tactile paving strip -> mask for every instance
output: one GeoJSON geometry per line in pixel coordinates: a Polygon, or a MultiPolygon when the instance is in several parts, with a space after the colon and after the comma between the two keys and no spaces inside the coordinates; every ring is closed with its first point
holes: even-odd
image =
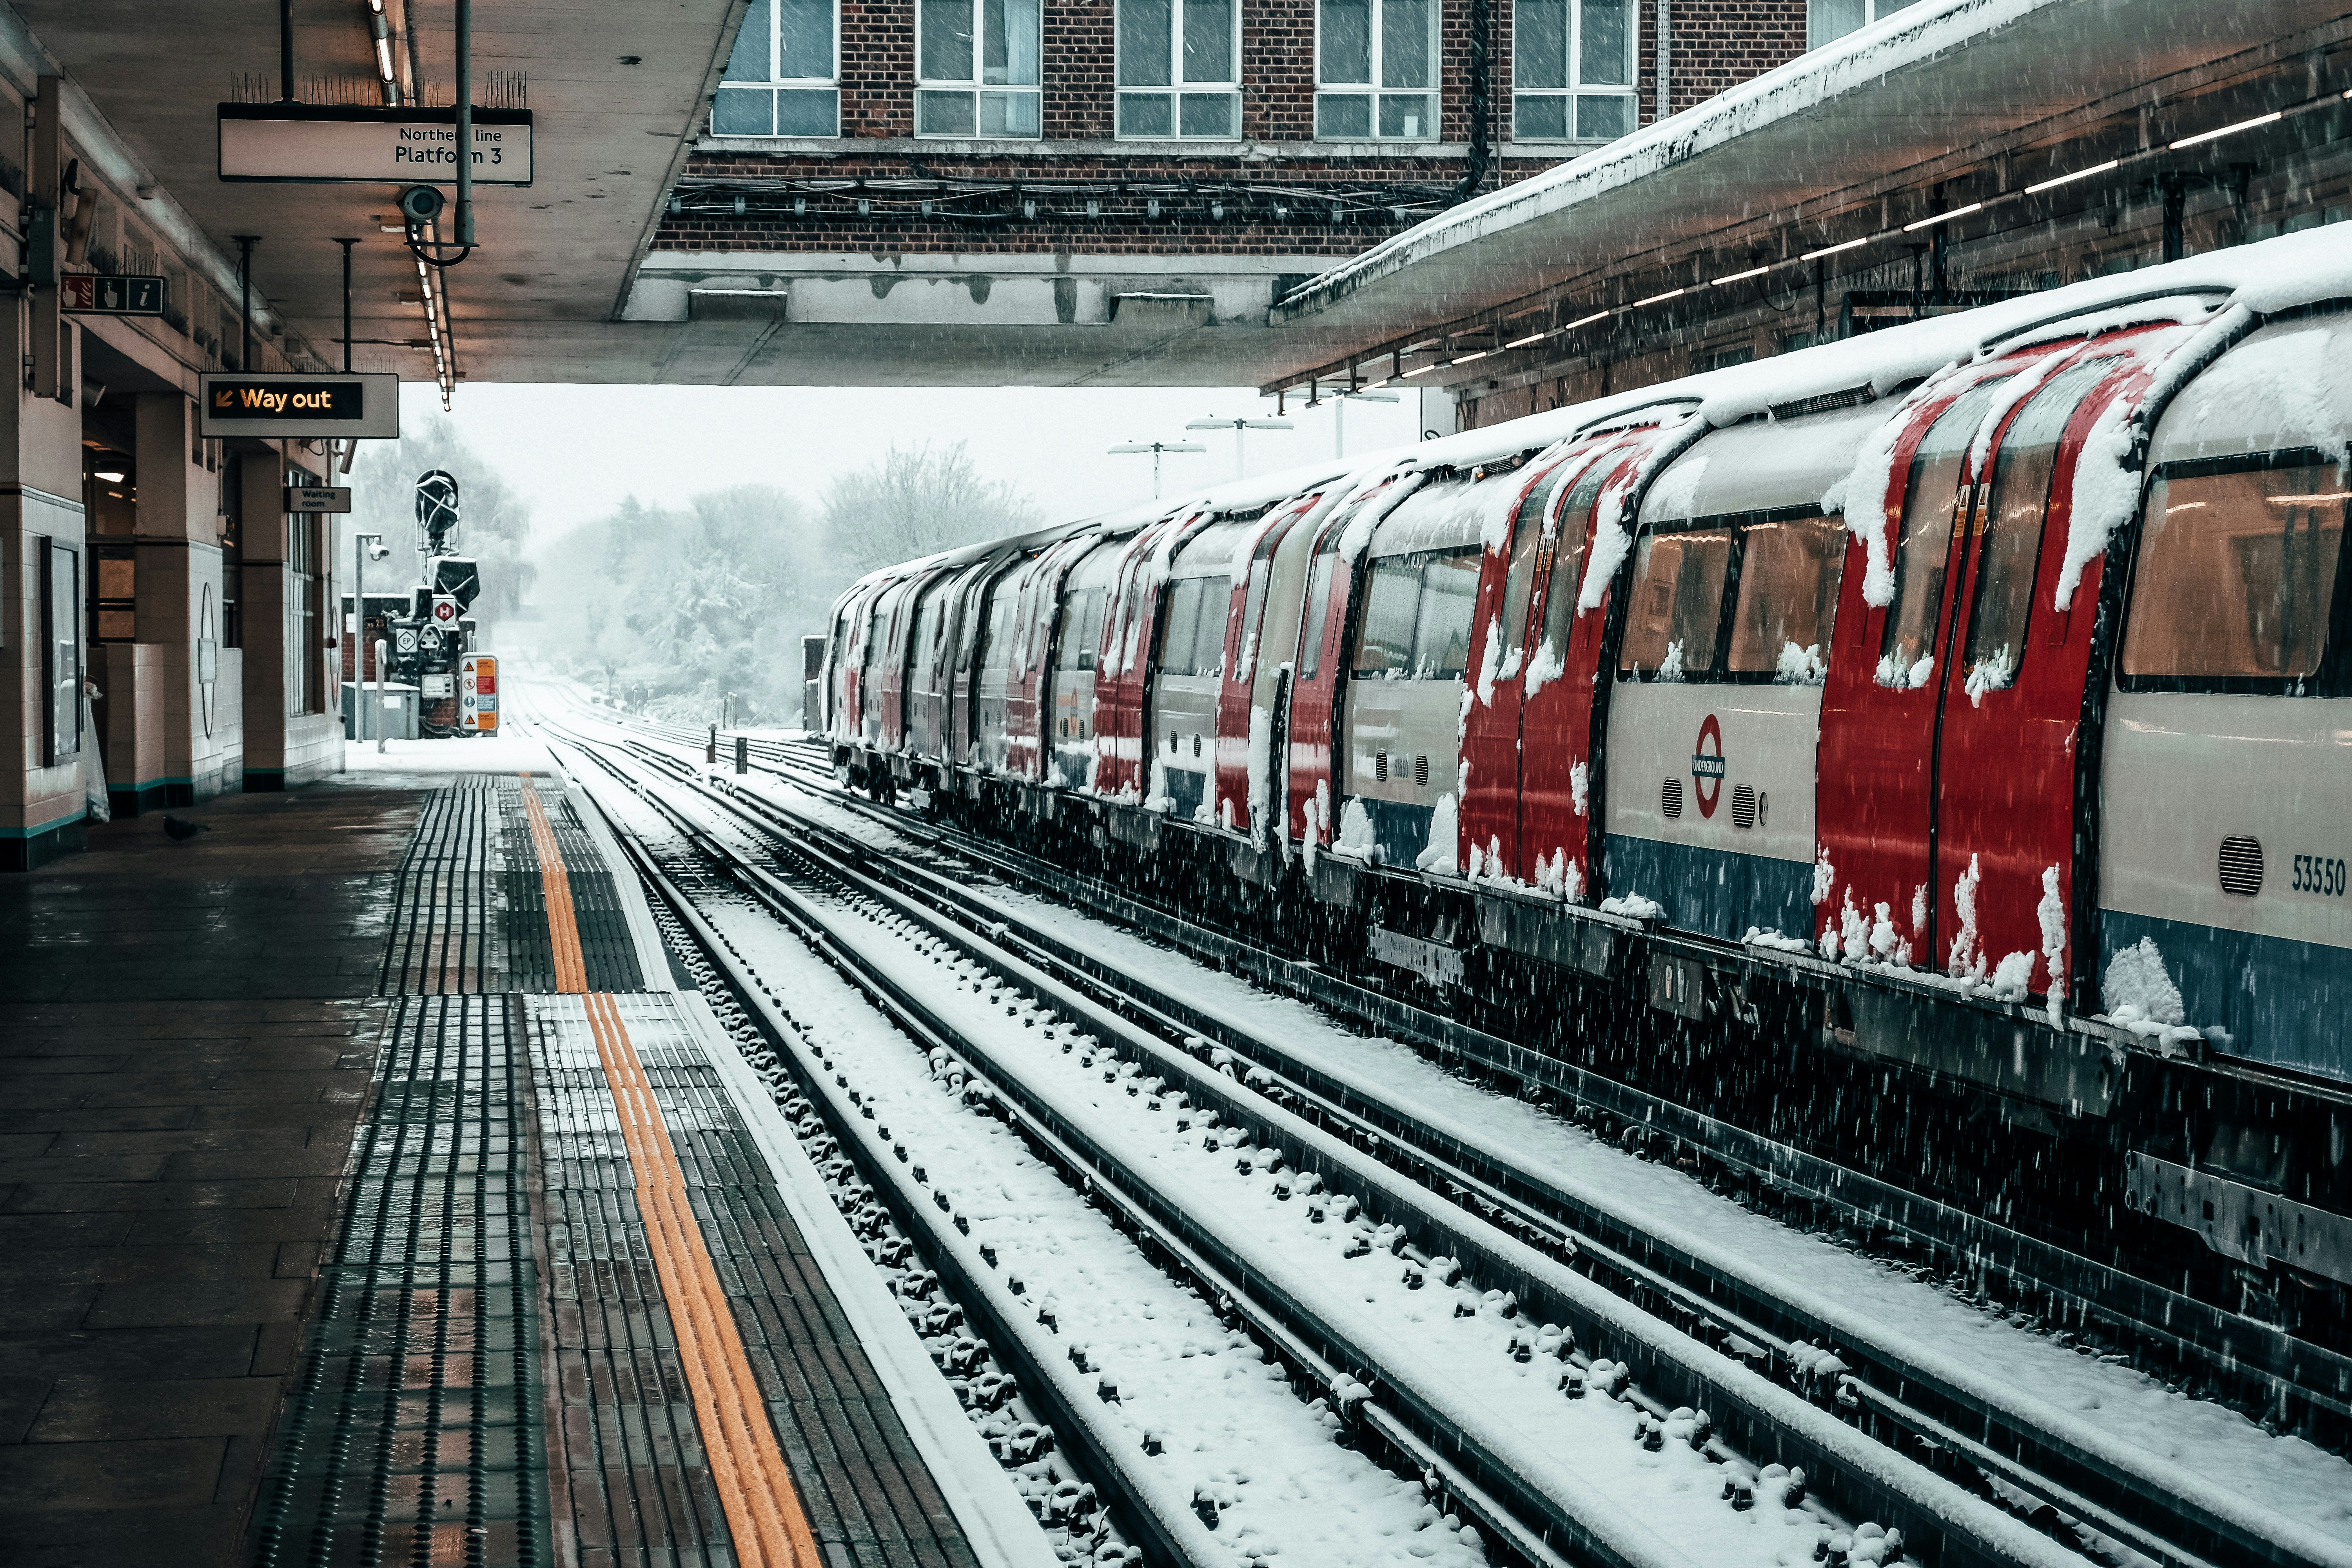
{"type": "Polygon", "coordinates": [[[496,910],[491,869],[500,860],[498,780],[467,778],[430,794],[398,873],[379,991],[383,994],[437,994],[506,991],[507,945],[496,910]]]}
{"type": "Polygon", "coordinates": [[[500,780],[504,859],[499,879],[505,895],[504,926],[514,988],[534,994],[571,989],[624,992],[641,990],[645,983],[613,874],[566,797],[515,777],[500,780]],[[568,903],[583,973],[573,985],[562,984],[558,973],[558,950],[567,945],[555,942],[550,921],[554,918],[539,858],[532,853],[532,821],[526,789],[539,794],[539,816],[551,835],[568,885],[568,903]]]}
{"type": "Polygon", "coordinates": [[[395,1005],[381,1047],[377,1105],[359,1136],[343,1229],[323,1268],[300,1380],[280,1425],[256,1534],[257,1568],[386,1563],[551,1563],[537,1289],[528,1203],[524,1104],[529,1063],[510,996],[404,997],[395,1005]]]}
{"type": "MultiPolygon", "coordinates": [[[[688,1195],[824,1561],[845,1568],[965,1565],[976,1560],[774,1187],[772,1178],[713,1068],[667,994],[614,996],[609,1002],[625,1026],[683,1171],[688,1195]]],[[[551,1267],[557,1269],[559,1339],[564,1334],[562,1215],[576,1214],[599,1226],[597,1245],[617,1261],[625,1256],[634,1289],[656,1293],[622,1136],[598,1065],[583,998],[564,996],[529,1000],[548,1184],[551,1267]],[[559,1204],[559,1179],[580,1196],[559,1204]]],[[[558,1343],[567,1395],[565,1442],[573,1441],[572,1347],[558,1343]]],[[[583,1298],[581,1315],[612,1310],[583,1298]]],[[[688,1412],[676,1414],[689,1434],[688,1412]]]]}

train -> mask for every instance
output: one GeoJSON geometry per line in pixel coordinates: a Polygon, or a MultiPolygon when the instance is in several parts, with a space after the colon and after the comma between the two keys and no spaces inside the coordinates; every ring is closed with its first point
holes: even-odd
{"type": "Polygon", "coordinates": [[[2352,1276],[2352,559],[2343,548],[2352,419],[2352,234],[2340,225],[1959,310],[1376,454],[1304,467],[910,562],[864,577],[833,605],[811,716],[845,784],[971,822],[1117,880],[1186,887],[1188,900],[1388,978],[1436,1005],[1601,994],[1730,1051],[1771,1049],[1939,1096],[2071,1151],[2105,1226],[2189,1231],[2251,1294],[2282,1277],[2342,1308],[2352,1276]]]}

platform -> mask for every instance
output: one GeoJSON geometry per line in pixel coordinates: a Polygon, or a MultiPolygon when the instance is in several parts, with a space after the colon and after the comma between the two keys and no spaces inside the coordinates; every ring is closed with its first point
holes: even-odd
{"type": "Polygon", "coordinates": [[[633,873],[561,776],[371,774],[180,813],[210,831],[180,842],[154,816],[93,829],[89,852],[0,883],[0,1521],[12,1564],[336,1564],[376,1562],[944,1568],[1053,1559],[1003,1475],[918,1353],[870,1353],[861,1336],[904,1330],[897,1313],[854,1308],[878,1286],[842,1221],[776,1134],[698,995],[678,992],[633,873]]]}

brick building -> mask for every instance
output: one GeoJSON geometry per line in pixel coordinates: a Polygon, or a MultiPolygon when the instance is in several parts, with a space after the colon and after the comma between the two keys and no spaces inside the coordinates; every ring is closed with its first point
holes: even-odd
{"type": "Polygon", "coordinates": [[[1886,0],[1810,1],[1749,0],[752,0],[626,313],[638,321],[693,319],[724,295],[734,316],[744,294],[775,294],[779,321],[872,324],[945,310],[946,324],[1117,322],[1149,300],[1199,300],[1198,318],[1238,325],[1287,285],[1475,193],[1524,178],[1756,75],[1866,21],[1886,0]],[[935,281],[944,270],[965,288],[963,300],[887,302],[908,275],[935,281]],[[1016,298],[989,305],[1003,273],[1016,298]],[[1050,306],[1039,268],[1055,272],[1050,306]]]}

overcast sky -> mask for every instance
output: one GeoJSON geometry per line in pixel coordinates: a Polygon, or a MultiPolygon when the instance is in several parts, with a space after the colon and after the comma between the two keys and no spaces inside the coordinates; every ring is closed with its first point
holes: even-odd
{"type": "MultiPolygon", "coordinates": [[[[892,444],[965,442],[983,477],[1010,479],[1034,497],[1050,521],[1085,516],[1150,498],[1151,458],[1106,454],[1118,442],[1201,440],[1206,454],[1164,458],[1167,490],[1230,479],[1234,472],[1232,433],[1186,433],[1184,424],[1200,416],[1272,416],[1275,404],[1247,389],[836,389],[460,384],[453,411],[465,437],[530,501],[541,541],[604,514],[632,492],[649,504],[677,501],[698,490],[754,482],[779,485],[814,501],[833,475],[874,464],[892,444]]],[[[1333,405],[1307,411],[1291,407],[1292,432],[1252,432],[1244,438],[1248,471],[1258,474],[1332,453],[1333,405]]],[[[1412,441],[1419,432],[1418,390],[1394,404],[1356,403],[1346,416],[1349,453],[1412,441]]],[[[438,417],[437,390],[415,383],[404,388],[404,420],[438,417]]]]}

